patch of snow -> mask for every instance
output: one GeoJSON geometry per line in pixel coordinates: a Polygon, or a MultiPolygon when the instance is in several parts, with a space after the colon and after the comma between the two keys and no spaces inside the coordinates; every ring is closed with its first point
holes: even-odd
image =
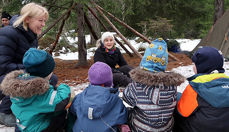
{"type": "Polygon", "coordinates": [[[201,39],[192,39],[194,40],[186,39],[176,39],[178,43],[179,42],[180,43],[180,47],[182,51],[192,51],[199,43],[201,39]]]}
{"type": "Polygon", "coordinates": [[[55,56],[54,58],[59,58],[63,60],[74,60],[78,59],[78,52],[72,52],[68,53],[65,54],[61,53],[60,52],[59,56],[55,56]]]}
{"type": "MultiPolygon", "coordinates": [[[[182,66],[175,68],[174,68],[170,71],[181,74],[182,75],[187,78],[193,76],[194,74],[193,69],[193,65],[188,65],[190,66],[182,66]]],[[[187,85],[188,85],[188,81],[187,80],[179,86],[177,87],[177,91],[182,93],[187,85]]]]}
{"type": "Polygon", "coordinates": [[[0,124],[0,132],[15,132],[15,128],[13,127],[7,127],[3,125],[0,124]]]}
{"type": "Polygon", "coordinates": [[[75,96],[76,95],[82,92],[89,84],[90,83],[81,83],[83,84],[79,84],[75,86],[71,86],[71,88],[74,92],[75,96]]]}

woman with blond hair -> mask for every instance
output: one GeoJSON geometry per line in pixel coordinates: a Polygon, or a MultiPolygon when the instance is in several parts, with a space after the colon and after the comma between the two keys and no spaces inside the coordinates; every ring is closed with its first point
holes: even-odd
{"type": "MultiPolygon", "coordinates": [[[[43,28],[49,16],[47,9],[38,4],[34,3],[29,3],[24,6],[21,10],[20,15],[14,23],[13,26],[8,26],[1,28],[0,33],[0,83],[1,83],[6,74],[10,72],[15,70],[24,69],[24,67],[22,61],[24,55],[27,50],[32,47],[37,48],[38,44],[37,35],[41,34],[43,28]]],[[[8,96],[3,95],[1,91],[0,92],[0,124],[3,124],[7,126],[15,126],[15,117],[10,109],[11,104],[10,97],[8,96]]]]}

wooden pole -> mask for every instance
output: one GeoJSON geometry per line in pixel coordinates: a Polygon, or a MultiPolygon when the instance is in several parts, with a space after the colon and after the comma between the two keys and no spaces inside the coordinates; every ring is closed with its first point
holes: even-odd
{"type": "Polygon", "coordinates": [[[96,4],[94,5],[98,6],[98,8],[105,12],[112,18],[116,21],[118,22],[125,27],[129,29],[138,36],[149,43],[150,45],[151,41],[150,40],[140,33],[138,32],[134,29],[119,19],[113,15],[109,12],[105,11],[103,8],[96,4]]]}
{"type": "Polygon", "coordinates": [[[45,34],[53,27],[62,19],[64,18],[64,15],[65,17],[68,13],[69,12],[78,4],[76,3],[75,3],[71,6],[73,7],[71,7],[63,14],[57,19],[56,18],[56,22],[55,20],[50,26],[49,25],[47,29],[44,30],[46,31],[43,31],[38,37],[38,41],[42,36],[43,38],[44,33],[45,34]]]}
{"type": "Polygon", "coordinates": [[[52,56],[52,53],[56,46],[58,42],[60,37],[63,30],[63,28],[67,19],[68,19],[71,13],[71,10],[70,10],[67,15],[63,18],[61,25],[59,28],[59,31],[57,35],[56,34],[56,39],[54,43],[52,44],[50,49],[49,52],[52,56]]]}
{"type": "Polygon", "coordinates": [[[123,48],[121,49],[124,49],[129,56],[132,57],[134,56],[126,49],[126,47],[116,38],[118,37],[114,37],[116,42],[123,48]]]}
{"type": "Polygon", "coordinates": [[[78,61],[76,65],[75,64],[75,68],[82,66],[86,66],[88,65],[87,58],[87,52],[86,45],[85,36],[84,32],[85,34],[85,31],[84,24],[85,26],[84,13],[83,5],[79,3],[77,6],[77,24],[78,28],[77,26],[78,40],[78,61]]]}
{"type": "MultiPolygon", "coordinates": [[[[108,30],[108,29],[101,21],[94,12],[88,5],[87,7],[89,10],[98,21],[107,32],[108,30]]],[[[130,57],[134,57],[133,56],[126,48],[114,35],[115,40],[125,51],[130,57]]]]}
{"type": "Polygon", "coordinates": [[[120,37],[130,48],[138,57],[142,58],[142,55],[135,50],[135,49],[127,40],[118,30],[112,23],[103,13],[97,6],[93,3],[95,6],[95,7],[98,11],[109,24],[113,29],[120,37]]]}
{"type": "Polygon", "coordinates": [[[93,28],[85,12],[84,13],[84,18],[87,25],[95,40],[98,40],[99,39],[94,30],[93,29],[93,28]]]}

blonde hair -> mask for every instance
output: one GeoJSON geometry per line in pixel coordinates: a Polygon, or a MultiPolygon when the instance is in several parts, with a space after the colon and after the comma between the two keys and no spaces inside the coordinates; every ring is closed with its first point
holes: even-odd
{"type": "Polygon", "coordinates": [[[31,2],[33,3],[29,3],[24,6],[21,10],[19,18],[15,21],[13,25],[14,27],[18,27],[22,22],[23,24],[23,26],[26,31],[28,31],[28,25],[29,24],[25,23],[25,19],[28,17],[35,18],[33,17],[45,16],[45,17],[47,20],[49,15],[47,10],[44,6],[43,8],[41,5],[31,2]]]}

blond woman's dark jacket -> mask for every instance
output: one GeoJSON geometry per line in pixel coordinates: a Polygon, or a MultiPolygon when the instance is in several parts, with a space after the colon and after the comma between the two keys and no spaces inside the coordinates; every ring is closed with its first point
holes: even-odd
{"type": "Polygon", "coordinates": [[[116,49],[113,54],[110,54],[106,52],[104,47],[102,46],[100,46],[100,48],[99,46],[95,52],[94,58],[94,62],[101,61],[99,62],[103,62],[109,65],[112,69],[112,70],[115,69],[115,66],[118,65],[121,67],[122,66],[127,65],[127,63],[121,53],[119,49],[119,48],[116,47],[116,49]]]}
{"type": "MultiPolygon", "coordinates": [[[[21,25],[16,28],[12,26],[7,26],[0,29],[0,82],[1,82],[6,74],[14,70],[24,69],[22,62],[23,57],[25,53],[28,49],[32,47],[37,48],[38,44],[37,35],[33,33],[30,29],[27,31],[24,29],[22,25],[21,25]]],[[[10,107],[11,103],[8,97],[2,94],[1,90],[0,93],[0,99],[2,103],[0,105],[0,112],[7,113],[7,114],[11,113],[10,107]]]]}

